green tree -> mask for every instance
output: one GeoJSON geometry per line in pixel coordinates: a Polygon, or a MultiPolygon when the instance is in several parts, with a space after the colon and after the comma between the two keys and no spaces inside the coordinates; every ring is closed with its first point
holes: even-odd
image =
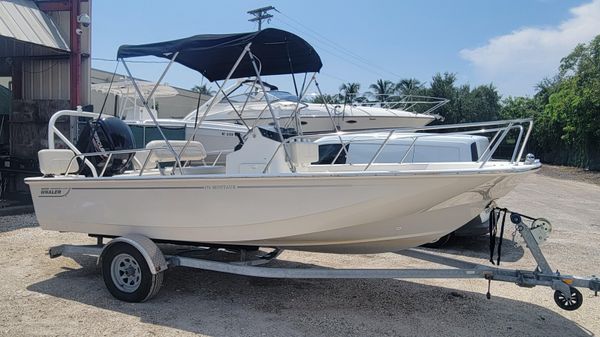
{"type": "Polygon", "coordinates": [[[502,102],[501,117],[505,119],[512,118],[533,117],[535,123],[529,148],[541,158],[543,162],[565,165],[573,165],[600,171],[600,34],[589,43],[579,45],[567,56],[561,60],[558,75],[544,79],[537,84],[534,97],[509,97],[502,102]]]}
{"type": "Polygon", "coordinates": [[[560,159],[566,163],[597,170],[600,168],[600,34],[588,44],[580,44],[569,55],[562,59],[559,71],[561,81],[557,84],[558,89],[550,95],[548,103],[545,108],[540,122],[552,125],[549,129],[560,141],[559,145],[564,151],[560,159]]]}
{"type": "MultiPolygon", "coordinates": [[[[544,104],[540,103],[540,100],[534,97],[515,97],[509,96],[501,101],[501,108],[499,114],[499,118],[503,120],[530,118],[538,119],[540,114],[544,107],[544,104]]],[[[527,148],[525,153],[535,153],[539,159],[541,144],[545,136],[540,127],[536,124],[533,129],[527,144],[527,148]]],[[[515,141],[518,134],[514,131],[507,137],[515,141]]]]}
{"type": "Polygon", "coordinates": [[[501,109],[500,100],[500,96],[497,90],[493,84],[483,85],[477,87],[468,93],[468,105],[466,109],[467,116],[464,116],[464,120],[469,122],[486,121],[496,120],[499,118],[501,109]]]}
{"type": "Polygon", "coordinates": [[[355,100],[359,93],[360,88],[360,84],[355,82],[347,82],[349,83],[345,83],[340,86],[340,92],[344,99],[344,102],[349,103],[353,102],[355,100]]]}
{"type": "Polygon", "coordinates": [[[395,90],[397,94],[402,95],[422,95],[423,91],[424,84],[417,79],[413,78],[406,78],[408,79],[403,79],[399,81],[396,85],[395,90]]]}
{"type": "Polygon", "coordinates": [[[379,79],[368,87],[372,90],[370,93],[375,99],[375,100],[384,102],[387,101],[390,96],[394,94],[395,89],[395,85],[392,81],[379,79]]]}
{"type": "Polygon", "coordinates": [[[543,105],[548,104],[550,96],[554,93],[556,93],[560,87],[560,84],[562,80],[561,76],[558,75],[553,77],[547,77],[543,79],[538,83],[537,83],[535,87],[536,91],[534,97],[539,103],[543,105]]]}
{"type": "Polygon", "coordinates": [[[501,107],[500,102],[501,97],[496,88],[491,84],[478,86],[473,89],[467,84],[461,85],[457,84],[456,74],[447,72],[442,74],[438,73],[433,76],[430,87],[426,92],[428,96],[450,99],[450,102],[436,111],[436,113],[443,117],[446,124],[452,124],[469,122],[486,121],[498,119],[501,107]]]}
{"type": "Polygon", "coordinates": [[[324,94],[322,95],[317,95],[313,97],[310,101],[310,103],[321,104],[339,104],[343,103],[343,98],[339,95],[334,95],[324,94]]]}
{"type": "MultiPolygon", "coordinates": [[[[433,77],[429,88],[426,92],[428,96],[448,99],[451,101],[436,111],[444,120],[444,122],[450,124],[457,123],[460,112],[457,107],[461,105],[458,89],[456,87],[456,74],[447,72],[443,74],[437,72],[433,77]]],[[[466,88],[462,88],[463,93],[466,88]]]]}
{"type": "Polygon", "coordinates": [[[504,120],[514,119],[531,118],[536,118],[539,114],[543,107],[535,98],[527,97],[514,97],[510,96],[504,99],[503,99],[501,103],[500,118],[504,120]]]}

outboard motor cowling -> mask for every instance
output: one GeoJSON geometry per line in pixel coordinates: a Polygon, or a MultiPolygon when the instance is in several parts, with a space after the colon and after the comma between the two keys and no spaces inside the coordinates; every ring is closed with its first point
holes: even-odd
{"type": "MultiPolygon", "coordinates": [[[[76,145],[77,149],[83,153],[102,152],[135,149],[135,144],[134,137],[128,125],[120,119],[111,116],[107,116],[98,120],[90,121],[85,125],[80,135],[76,145]]],[[[129,154],[123,154],[113,155],[109,163],[107,163],[108,155],[102,155],[86,157],[94,166],[99,174],[107,164],[104,176],[110,176],[123,173],[129,167],[134,154],[129,154]]],[[[87,176],[92,175],[88,167],[80,162],[80,167],[85,168],[81,173],[87,176]]]]}

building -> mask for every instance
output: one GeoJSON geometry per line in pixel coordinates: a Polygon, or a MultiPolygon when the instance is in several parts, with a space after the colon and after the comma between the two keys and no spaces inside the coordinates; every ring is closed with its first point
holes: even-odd
{"type": "MultiPolygon", "coordinates": [[[[74,108],[79,105],[85,106],[90,103],[91,35],[91,25],[90,2],[86,0],[1,0],[0,5],[0,94],[0,151],[3,164],[0,168],[2,191],[14,192],[28,195],[28,190],[22,179],[29,175],[37,175],[37,151],[47,147],[47,125],[49,117],[58,110],[74,108]]],[[[66,120],[58,124],[65,134],[74,139],[76,131],[76,121],[66,120]]]]}
{"type": "MultiPolygon", "coordinates": [[[[48,147],[47,140],[48,120],[58,110],[71,109],[81,106],[88,111],[98,111],[104,101],[104,96],[92,92],[92,83],[110,82],[113,73],[91,69],[91,34],[93,25],[90,9],[92,0],[0,0],[0,192],[0,199],[11,198],[29,198],[29,191],[23,180],[26,176],[39,175],[36,152],[48,147]]],[[[188,90],[176,88],[177,94],[172,97],[159,98],[156,103],[159,118],[181,118],[196,108],[198,101],[198,94],[188,90]]],[[[59,129],[74,141],[78,135],[78,118],[64,119],[56,123],[59,129]]],[[[109,94],[104,112],[115,114],[120,98],[109,94]]]]}
{"type": "MultiPolygon", "coordinates": [[[[176,87],[172,87],[178,93],[174,96],[166,97],[160,97],[156,99],[156,105],[158,113],[158,117],[163,118],[172,118],[179,119],[184,117],[197,108],[199,98],[202,105],[210,97],[205,95],[203,97],[199,97],[199,94],[193,91],[176,87]]],[[[105,109],[103,113],[107,113],[111,115],[118,115],[120,104],[124,98],[111,94],[107,99],[104,93],[91,89],[91,103],[96,111],[100,110],[106,98],[105,109]]],[[[120,74],[115,74],[114,78],[112,72],[96,69],[91,69],[91,80],[92,88],[94,84],[115,82],[122,82],[127,81],[127,76],[120,74]]]]}

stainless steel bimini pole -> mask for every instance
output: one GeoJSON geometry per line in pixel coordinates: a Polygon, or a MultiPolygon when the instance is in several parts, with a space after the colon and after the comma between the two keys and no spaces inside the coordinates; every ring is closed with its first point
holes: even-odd
{"type": "MultiPolygon", "coordinates": [[[[214,97],[218,97],[219,93],[221,93],[226,96],[224,89],[225,85],[230,79],[233,74],[238,67],[241,62],[243,58],[249,51],[252,43],[250,41],[245,47],[227,76],[217,92],[214,97]]],[[[205,119],[208,113],[212,108],[217,100],[213,99],[207,108],[204,112],[200,120],[196,125],[196,129],[192,135],[195,136],[197,128],[205,119]]]]}
{"type": "Polygon", "coordinates": [[[147,98],[143,94],[140,89],[127,64],[123,58],[120,58],[132,83],[140,99],[146,110],[156,126],[161,136],[166,143],[170,151],[174,154],[175,158],[176,164],[179,168],[182,174],[182,166],[177,152],[172,146],[167,138],[163,132],[156,118],[152,112],[148,104],[148,100],[152,97],[160,83],[174,62],[179,53],[180,52],[175,52],[169,62],[162,74],[147,98]]]}
{"type": "Polygon", "coordinates": [[[345,153],[347,158],[349,158],[348,151],[347,153],[346,145],[343,141],[342,136],[338,133],[341,131],[339,127],[340,126],[336,126],[333,115],[331,113],[328,106],[328,102],[325,102],[325,97],[322,92],[320,88],[319,84],[316,79],[316,73],[312,75],[317,89],[321,98],[323,98],[325,107],[333,127],[336,134],[337,134],[341,144],[341,148],[339,152],[337,154],[332,163],[333,165],[338,158],[342,151],[345,153]]]}
{"type": "MultiPolygon", "coordinates": [[[[247,124],[245,120],[243,119],[242,114],[248,101],[250,96],[246,94],[246,99],[243,105],[241,110],[238,111],[238,110],[235,106],[231,101],[229,97],[228,96],[230,95],[224,95],[224,98],[236,114],[240,120],[243,124],[249,131],[250,127],[247,124]]],[[[221,86],[215,80],[215,83],[220,90],[221,86]]],[[[240,87],[239,85],[236,89],[240,87]]],[[[225,84],[225,83],[226,82],[222,83],[225,84]]]]}
{"type": "Polygon", "coordinates": [[[289,126],[293,120],[295,122],[296,130],[298,131],[299,135],[303,135],[303,132],[299,115],[300,106],[302,99],[303,99],[315,78],[314,73],[307,85],[306,77],[301,88],[296,105],[285,126],[289,126]]]}
{"type": "MultiPolygon", "coordinates": [[[[227,76],[222,84],[217,92],[214,97],[215,99],[221,92],[226,98],[226,94],[224,91],[225,84],[228,82],[235,71],[237,69],[243,58],[250,50],[251,42],[245,46],[245,47],[227,76]]],[[[195,136],[199,127],[204,121],[209,112],[217,100],[213,99],[195,126],[194,131],[182,148],[179,154],[183,154],[188,145],[195,136]]]]}
{"type": "Polygon", "coordinates": [[[284,141],[283,135],[280,127],[278,118],[276,116],[269,99],[263,82],[260,75],[260,72],[256,63],[256,59],[250,50],[248,54],[251,60],[258,81],[264,94],[264,97],[272,117],[276,131],[279,135],[284,151],[286,159],[289,165],[292,172],[296,171],[295,167],[291,160],[291,156],[289,155],[288,150],[284,141]]]}

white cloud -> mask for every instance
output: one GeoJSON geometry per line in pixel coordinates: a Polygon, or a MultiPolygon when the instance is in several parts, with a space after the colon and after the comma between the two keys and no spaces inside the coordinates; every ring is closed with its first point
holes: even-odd
{"type": "Polygon", "coordinates": [[[527,27],[519,29],[508,34],[495,37],[489,40],[485,46],[469,49],[460,50],[461,57],[471,62],[475,69],[475,73],[481,82],[492,82],[499,88],[501,93],[507,95],[515,95],[532,94],[534,85],[539,82],[542,78],[554,75],[557,71],[561,58],[567,55],[577,44],[587,42],[600,33],[600,0],[593,0],[593,2],[569,9],[572,17],[556,26],[543,28],[527,27]]]}

